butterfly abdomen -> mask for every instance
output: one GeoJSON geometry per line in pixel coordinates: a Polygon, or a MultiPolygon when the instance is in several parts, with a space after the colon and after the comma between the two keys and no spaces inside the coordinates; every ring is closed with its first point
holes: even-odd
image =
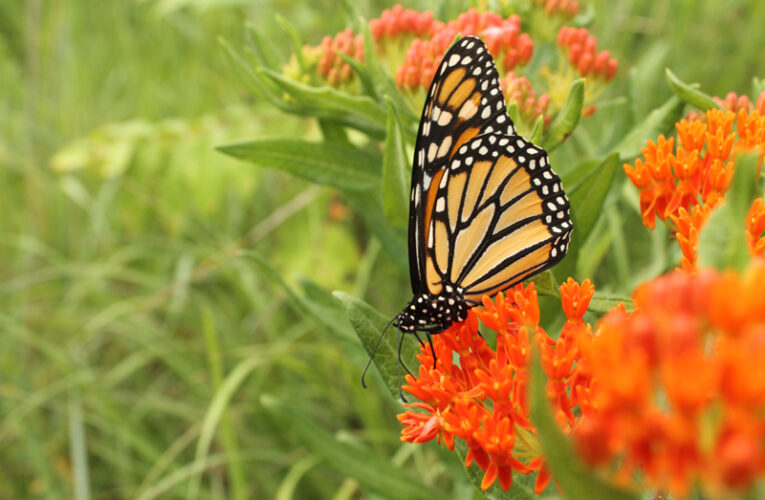
{"type": "Polygon", "coordinates": [[[443,292],[437,295],[425,292],[415,297],[398,316],[395,324],[402,332],[411,333],[417,331],[435,334],[447,329],[454,322],[460,322],[465,320],[467,316],[467,311],[470,307],[462,294],[463,289],[447,284],[443,287],[443,292]]]}

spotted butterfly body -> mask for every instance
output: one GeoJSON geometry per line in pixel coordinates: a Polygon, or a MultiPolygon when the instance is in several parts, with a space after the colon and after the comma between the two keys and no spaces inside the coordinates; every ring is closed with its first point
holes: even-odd
{"type": "Polygon", "coordinates": [[[483,43],[477,37],[464,37],[455,43],[444,56],[426,98],[414,152],[409,221],[409,250],[410,276],[414,298],[393,321],[402,332],[435,334],[466,318],[468,309],[480,303],[482,295],[491,296],[557,263],[565,255],[573,227],[569,215],[569,203],[557,175],[551,170],[546,152],[518,135],[507,113],[494,61],[483,43]]]}

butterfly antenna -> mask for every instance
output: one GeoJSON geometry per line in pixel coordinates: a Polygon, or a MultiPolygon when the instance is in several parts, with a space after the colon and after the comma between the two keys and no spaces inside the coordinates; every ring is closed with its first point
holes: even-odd
{"type": "Polygon", "coordinates": [[[364,370],[362,375],[361,380],[362,387],[367,388],[365,381],[365,377],[368,370],[369,369],[377,351],[385,333],[392,323],[400,317],[398,315],[391,319],[382,331],[374,347],[367,364],[364,370]]]}

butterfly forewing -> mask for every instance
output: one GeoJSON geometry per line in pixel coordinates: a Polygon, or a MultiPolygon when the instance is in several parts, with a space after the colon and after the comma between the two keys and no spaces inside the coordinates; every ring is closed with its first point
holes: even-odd
{"type": "Polygon", "coordinates": [[[507,115],[498,75],[493,59],[483,43],[475,37],[465,37],[456,42],[445,54],[429,90],[420,123],[413,163],[409,229],[409,251],[412,288],[415,295],[430,290],[438,290],[439,284],[430,283],[426,289],[428,266],[426,255],[426,245],[430,239],[437,240],[439,235],[429,233],[437,192],[445,174],[447,165],[461,147],[479,135],[494,133],[505,135],[516,135],[514,125],[507,115]]]}

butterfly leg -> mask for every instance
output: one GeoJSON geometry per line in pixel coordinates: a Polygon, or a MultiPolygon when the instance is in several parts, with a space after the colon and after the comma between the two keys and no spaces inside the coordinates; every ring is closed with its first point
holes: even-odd
{"type": "Polygon", "coordinates": [[[436,363],[437,359],[436,354],[434,348],[432,336],[430,333],[426,333],[427,338],[430,346],[431,353],[434,360],[433,366],[434,370],[436,367],[436,363]]]}
{"type": "MultiPolygon", "coordinates": [[[[400,328],[397,328],[398,336],[398,386],[399,396],[402,401],[406,403],[407,401],[403,394],[401,380],[401,367],[403,364],[401,357],[402,346],[405,335],[402,335],[400,328]]],[[[411,373],[405,365],[404,367],[410,375],[411,373]]]]}

